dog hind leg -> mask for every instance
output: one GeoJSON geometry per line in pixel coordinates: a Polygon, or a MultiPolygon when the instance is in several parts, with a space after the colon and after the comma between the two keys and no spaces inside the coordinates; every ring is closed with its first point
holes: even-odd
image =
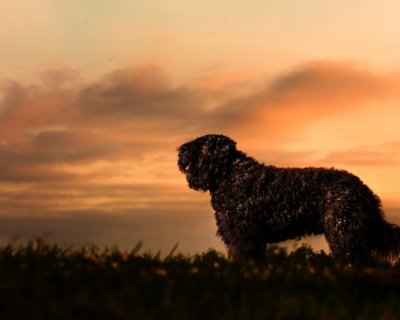
{"type": "Polygon", "coordinates": [[[359,260],[367,264],[373,264],[375,261],[375,250],[372,242],[373,236],[373,227],[369,222],[365,214],[358,212],[354,213],[355,208],[348,208],[344,209],[345,206],[341,206],[340,211],[339,208],[328,210],[324,220],[325,237],[330,247],[333,256],[336,260],[347,263],[352,263],[356,260],[359,260]]]}

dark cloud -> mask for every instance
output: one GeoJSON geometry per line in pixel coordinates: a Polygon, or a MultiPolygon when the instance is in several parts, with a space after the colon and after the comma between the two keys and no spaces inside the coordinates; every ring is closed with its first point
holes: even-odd
{"type": "Polygon", "coordinates": [[[90,203],[89,207],[99,210],[108,210],[115,213],[121,212],[131,208],[139,211],[144,209],[162,212],[166,210],[173,210],[177,213],[183,214],[200,210],[207,210],[210,208],[209,203],[209,195],[196,193],[188,188],[184,185],[170,184],[142,184],[138,183],[129,185],[123,184],[105,184],[105,185],[90,183],[86,181],[80,181],[68,184],[64,183],[60,184],[51,181],[48,183],[42,183],[33,188],[26,187],[15,190],[0,190],[0,214],[7,214],[24,215],[29,214],[38,216],[60,210],[71,210],[77,207],[88,207],[88,202],[90,203]]]}
{"type": "Polygon", "coordinates": [[[20,143],[8,144],[0,144],[0,181],[15,182],[38,182],[74,180],[77,175],[61,171],[57,166],[66,163],[70,164],[79,163],[89,163],[107,157],[120,151],[121,147],[116,143],[97,141],[86,136],[66,131],[57,131],[52,130],[42,132],[36,135],[27,136],[26,140],[20,143]]]}
{"type": "Polygon", "coordinates": [[[32,142],[33,146],[42,149],[52,149],[56,148],[60,149],[81,147],[84,143],[84,142],[88,140],[86,135],[79,134],[78,132],[63,130],[48,130],[37,133],[39,134],[32,136],[32,142]]]}
{"type": "MultiPolygon", "coordinates": [[[[152,67],[150,68],[133,68],[118,70],[106,75],[99,81],[82,88],[77,97],[76,104],[79,108],[79,120],[89,118],[101,125],[108,124],[118,126],[126,126],[130,124],[132,132],[141,131],[146,135],[152,132],[166,133],[170,135],[198,132],[208,132],[230,126],[238,115],[239,110],[232,105],[209,110],[208,105],[221,94],[221,90],[215,90],[203,87],[199,88],[184,84],[176,87],[171,86],[158,68],[152,67]]],[[[224,93],[225,101],[235,95],[233,91],[231,94],[224,93]]],[[[246,110],[240,110],[242,115],[246,110]]]]}
{"type": "Polygon", "coordinates": [[[118,70],[105,76],[103,79],[98,82],[85,87],[80,91],[78,103],[81,107],[84,114],[98,116],[131,117],[145,119],[149,118],[154,119],[161,118],[165,120],[170,120],[179,117],[187,118],[189,116],[196,116],[203,113],[202,108],[204,98],[198,95],[197,93],[183,87],[173,88],[169,86],[166,80],[161,76],[160,71],[146,68],[147,69],[130,69],[118,70]]]}
{"type": "Polygon", "coordinates": [[[62,172],[57,170],[53,170],[47,167],[29,165],[31,166],[20,166],[13,164],[9,164],[5,165],[0,165],[0,181],[10,183],[66,183],[78,180],[78,175],[69,173],[62,172]]]}
{"type": "Polygon", "coordinates": [[[353,65],[344,63],[332,63],[321,62],[310,64],[302,67],[278,78],[273,81],[269,90],[273,98],[278,101],[299,100],[300,104],[307,100],[310,102],[327,103],[340,101],[349,99],[353,100],[369,100],[395,94],[399,86],[398,79],[391,75],[376,75],[364,69],[355,68],[353,65]]]}
{"type": "Polygon", "coordinates": [[[62,86],[66,84],[70,84],[80,79],[81,77],[79,71],[75,70],[61,64],[60,66],[53,68],[41,71],[38,74],[40,80],[43,81],[46,86],[52,87],[58,87],[62,86]]]}

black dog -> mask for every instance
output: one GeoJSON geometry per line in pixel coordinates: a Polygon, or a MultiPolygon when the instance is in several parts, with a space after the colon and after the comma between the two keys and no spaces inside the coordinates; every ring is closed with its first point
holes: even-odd
{"type": "Polygon", "coordinates": [[[297,239],[306,235],[325,234],[333,255],[337,260],[350,263],[357,258],[366,263],[373,263],[379,258],[390,261],[398,260],[400,253],[400,228],[387,222],[381,209],[380,199],[357,177],[343,170],[310,167],[306,168],[279,168],[262,164],[236,149],[236,142],[223,135],[206,135],[178,147],[179,155],[178,165],[181,172],[185,173],[190,188],[200,191],[209,191],[212,197],[211,204],[214,210],[218,228],[217,234],[222,238],[233,258],[240,258],[264,261],[266,245],[290,239],[297,239]]]}

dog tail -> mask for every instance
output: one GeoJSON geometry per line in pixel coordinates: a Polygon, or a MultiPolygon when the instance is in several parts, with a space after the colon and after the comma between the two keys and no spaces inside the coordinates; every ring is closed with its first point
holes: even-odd
{"type": "Polygon", "coordinates": [[[373,232],[369,235],[370,243],[373,243],[373,251],[375,251],[376,257],[381,260],[387,261],[393,263],[399,260],[400,256],[400,227],[387,221],[385,217],[380,199],[370,189],[364,185],[371,211],[373,219],[372,228],[373,232]]]}
{"type": "Polygon", "coordinates": [[[384,220],[379,229],[379,233],[377,247],[376,249],[377,257],[381,259],[392,263],[397,261],[400,257],[400,227],[394,224],[390,223],[384,220]]]}

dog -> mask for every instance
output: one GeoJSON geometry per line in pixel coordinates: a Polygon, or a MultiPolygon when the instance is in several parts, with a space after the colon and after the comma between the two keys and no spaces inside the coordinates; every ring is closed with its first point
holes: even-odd
{"type": "Polygon", "coordinates": [[[298,239],[305,236],[324,234],[335,260],[345,263],[353,263],[356,259],[367,264],[373,264],[379,259],[394,262],[400,257],[400,228],[386,221],[381,206],[380,199],[356,176],[343,170],[310,167],[304,168],[282,168],[257,162],[255,159],[236,149],[236,142],[223,135],[210,134],[197,138],[178,147],[178,166],[180,171],[185,174],[189,187],[195,190],[210,193],[218,229],[217,233],[222,239],[233,258],[257,261],[265,261],[267,244],[280,242],[290,239],[298,239]]]}

